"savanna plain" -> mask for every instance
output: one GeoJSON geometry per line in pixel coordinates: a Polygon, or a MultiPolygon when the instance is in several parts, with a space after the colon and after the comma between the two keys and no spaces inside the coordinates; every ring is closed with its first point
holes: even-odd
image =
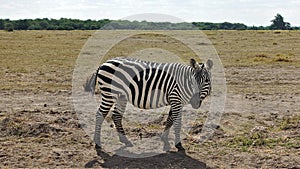
{"type": "MultiPolygon", "coordinates": [[[[72,78],[76,60],[88,38],[93,35],[94,31],[18,31],[10,32],[0,31],[0,168],[30,168],[34,167],[51,168],[82,168],[86,167],[109,168],[207,168],[288,168],[293,169],[300,168],[300,31],[203,31],[214,46],[224,67],[227,87],[226,107],[219,126],[213,136],[203,143],[195,143],[188,139],[183,139],[183,144],[186,149],[186,153],[176,153],[174,148],[169,152],[146,158],[130,158],[103,152],[103,156],[97,156],[93,142],[83,129],[72,103],[72,78]]],[[[126,50],[150,43],[153,39],[154,34],[142,34],[131,38],[123,47],[122,54],[126,56],[126,50]]],[[[177,55],[185,55],[185,49],[180,50],[176,42],[164,37],[156,37],[152,47],[165,46],[170,50],[179,51],[177,55]],[[173,45],[177,50],[172,49],[173,45]]],[[[190,134],[198,135],[209,112],[200,110],[198,117],[193,126],[190,134]]],[[[130,125],[124,125],[126,131],[131,135],[138,134],[140,125],[130,125]]],[[[153,125],[143,127],[144,136],[150,132],[155,133],[157,128],[153,125]]],[[[118,50],[122,49],[121,45],[106,57],[113,57],[119,55],[118,50]]],[[[208,45],[204,43],[197,43],[197,39],[192,39],[196,45],[208,45]]],[[[163,127],[163,122],[155,124],[163,127]]],[[[194,111],[187,108],[184,112],[194,111]]]]}

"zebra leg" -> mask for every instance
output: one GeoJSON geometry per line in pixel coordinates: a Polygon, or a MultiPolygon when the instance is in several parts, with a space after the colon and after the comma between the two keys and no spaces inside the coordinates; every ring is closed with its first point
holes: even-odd
{"type": "Polygon", "coordinates": [[[174,123],[175,139],[175,147],[176,147],[178,151],[183,151],[185,150],[182,145],[181,142],[180,134],[181,130],[181,124],[182,118],[181,111],[177,113],[177,117],[176,118],[174,114],[174,123]]]}
{"type": "Polygon", "coordinates": [[[119,135],[119,138],[120,142],[124,143],[125,145],[129,147],[133,146],[131,142],[127,139],[125,132],[122,125],[122,121],[123,115],[125,111],[127,102],[126,97],[123,95],[121,95],[118,100],[114,107],[112,114],[112,118],[114,122],[116,128],[119,135]]]}
{"type": "Polygon", "coordinates": [[[171,106],[173,111],[171,117],[172,115],[172,119],[174,124],[175,140],[175,147],[176,147],[178,151],[182,151],[186,150],[182,147],[180,136],[181,129],[182,113],[182,104],[179,102],[175,102],[171,103],[171,106]]]}
{"type": "Polygon", "coordinates": [[[183,151],[185,150],[182,146],[180,138],[181,125],[181,121],[182,117],[181,116],[182,106],[180,102],[175,102],[171,103],[171,108],[168,116],[167,121],[162,138],[164,145],[163,149],[164,151],[168,151],[170,149],[170,145],[168,141],[168,140],[169,131],[174,122],[175,140],[175,147],[176,147],[178,151],[183,151]]]}
{"type": "Polygon", "coordinates": [[[163,151],[169,151],[171,147],[170,146],[168,139],[169,132],[172,125],[173,125],[172,110],[173,109],[170,109],[169,114],[167,119],[166,124],[164,131],[164,133],[162,135],[161,140],[162,140],[164,144],[163,149],[163,151]]]}
{"type": "Polygon", "coordinates": [[[105,118],[109,112],[114,103],[114,102],[102,99],[102,97],[106,97],[103,95],[101,95],[100,105],[97,111],[96,116],[95,132],[94,135],[95,148],[97,152],[97,154],[99,154],[101,150],[101,138],[100,140],[101,134],[101,127],[103,122],[105,118]]]}

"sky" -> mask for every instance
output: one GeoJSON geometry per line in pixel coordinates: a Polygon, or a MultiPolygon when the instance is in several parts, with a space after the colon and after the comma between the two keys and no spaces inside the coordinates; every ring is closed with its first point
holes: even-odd
{"type": "MultiPolygon", "coordinates": [[[[300,0],[138,0],[55,0],[0,0],[0,18],[13,20],[18,19],[52,18],[57,19],[61,18],[86,19],[100,20],[101,19],[110,19],[115,20],[127,18],[133,15],[142,16],[136,14],[152,13],[165,15],[153,15],[154,18],[161,17],[163,21],[169,21],[163,16],[173,16],[187,22],[222,22],[243,23],[249,26],[267,26],[271,24],[271,21],[277,13],[281,14],[284,18],[286,22],[290,22],[292,26],[300,26],[300,0]]],[[[144,20],[140,18],[136,20],[144,20]]]]}

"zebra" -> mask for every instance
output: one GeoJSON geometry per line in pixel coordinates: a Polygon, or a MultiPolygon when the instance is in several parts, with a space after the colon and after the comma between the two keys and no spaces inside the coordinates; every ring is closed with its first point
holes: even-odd
{"type": "Polygon", "coordinates": [[[150,62],[132,58],[119,57],[111,59],[107,61],[98,67],[97,71],[88,78],[84,86],[84,90],[93,94],[95,93],[95,87],[98,80],[100,91],[100,105],[96,114],[96,121],[94,139],[96,152],[99,154],[102,148],[100,139],[101,131],[101,126],[105,118],[110,111],[112,112],[112,118],[119,136],[119,141],[129,147],[133,145],[126,137],[122,124],[122,118],[128,102],[141,109],[153,109],[165,106],[170,106],[170,110],[166,121],[164,131],[160,139],[164,142],[163,150],[167,151],[171,148],[168,141],[169,129],[174,125],[175,139],[175,146],[178,151],[185,151],[180,140],[180,136],[182,113],[182,109],[184,105],[191,104],[194,109],[198,109],[201,105],[202,101],[211,93],[211,70],[214,62],[208,59],[206,63],[197,63],[194,59],[190,59],[190,65],[175,63],[162,63],[150,62]]]}

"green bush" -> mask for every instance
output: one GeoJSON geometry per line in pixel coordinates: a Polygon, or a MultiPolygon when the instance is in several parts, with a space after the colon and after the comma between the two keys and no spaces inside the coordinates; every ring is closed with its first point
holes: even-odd
{"type": "Polygon", "coordinates": [[[13,32],[14,30],[14,25],[11,23],[6,23],[5,26],[5,30],[9,32],[13,32]]]}

